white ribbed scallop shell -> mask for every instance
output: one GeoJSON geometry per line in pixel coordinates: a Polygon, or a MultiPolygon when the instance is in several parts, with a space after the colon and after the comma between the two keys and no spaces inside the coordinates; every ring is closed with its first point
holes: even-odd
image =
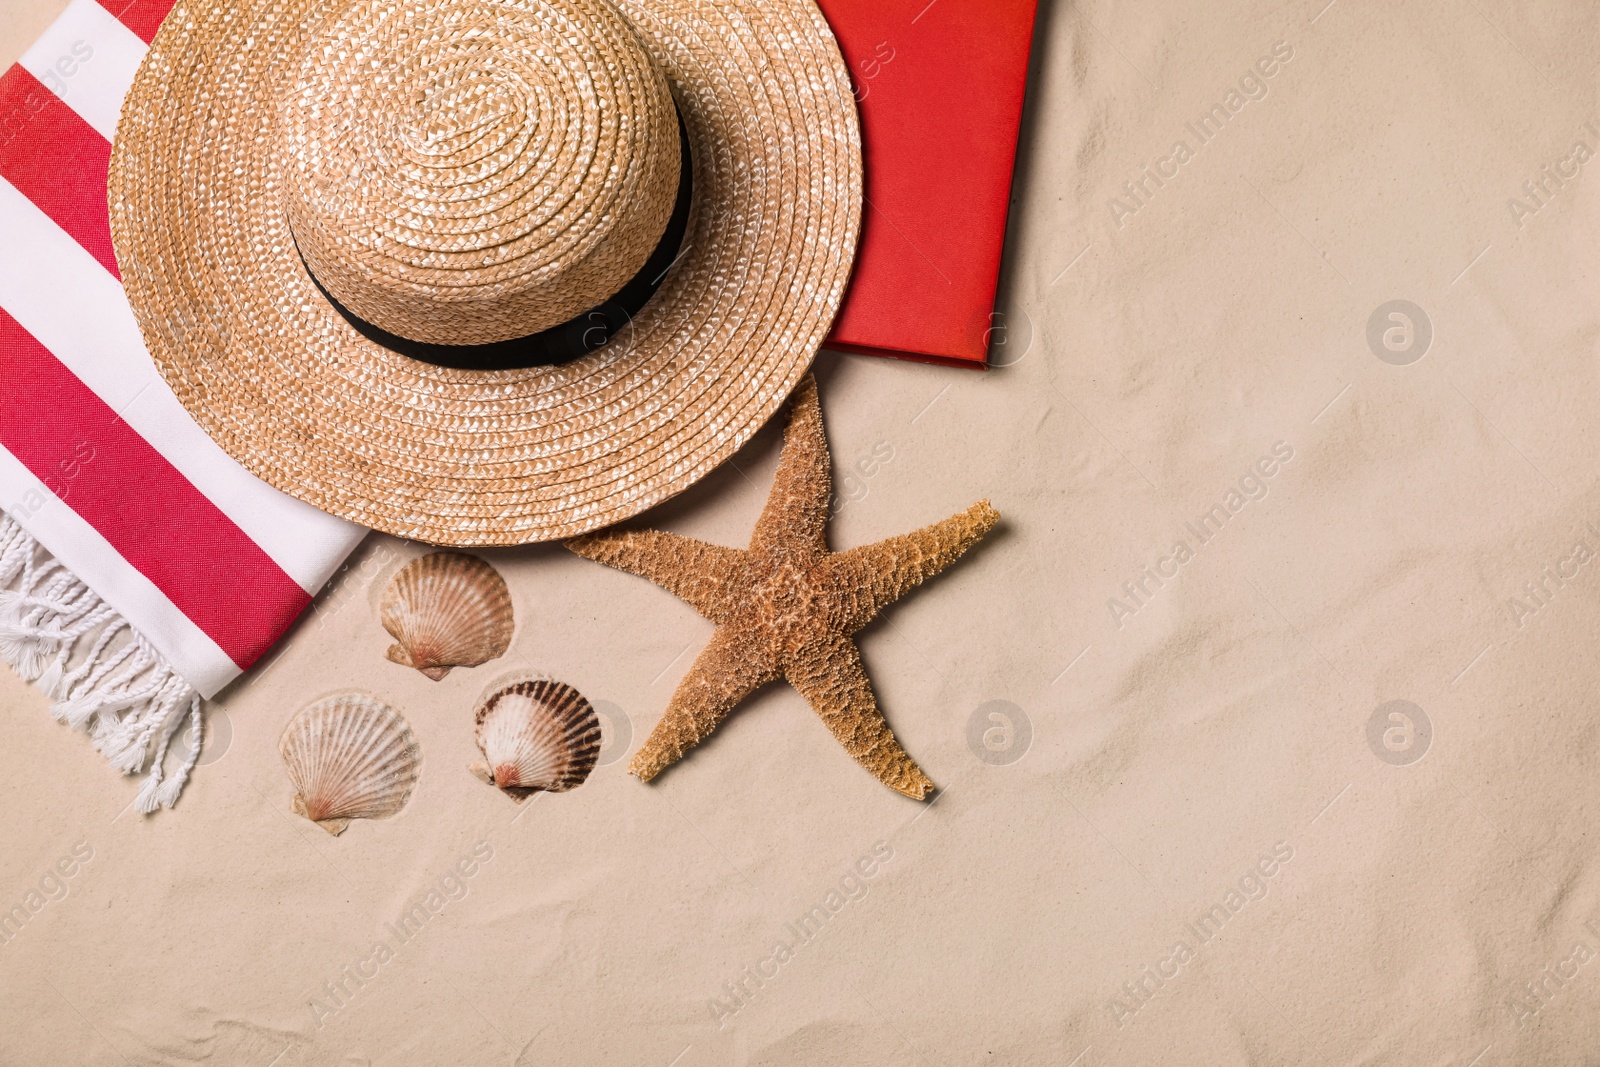
{"type": "Polygon", "coordinates": [[[476,714],[476,739],[485,759],[470,766],[475,773],[519,801],[538,791],[563,792],[582,784],[595,765],[601,745],[601,730],[597,714],[587,699],[571,686],[551,680],[529,680],[502,687],[482,702],[476,714]]]}
{"type": "Polygon", "coordinates": [[[379,819],[393,815],[404,806],[417,780],[420,767],[420,749],[407,722],[396,710],[366,694],[352,693],[331,697],[305,708],[291,720],[280,741],[280,753],[296,792],[292,809],[336,836],[355,818],[379,819]]]}
{"type": "Polygon", "coordinates": [[[387,650],[387,659],[416,669],[437,682],[454,666],[473,667],[503,655],[509,647],[513,629],[512,602],[505,581],[491,565],[476,557],[455,552],[436,552],[411,561],[394,576],[385,592],[381,609],[381,623],[397,642],[387,650]]]}

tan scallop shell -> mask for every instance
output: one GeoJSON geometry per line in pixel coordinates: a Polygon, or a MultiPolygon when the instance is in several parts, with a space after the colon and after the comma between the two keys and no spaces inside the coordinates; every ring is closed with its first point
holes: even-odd
{"type": "Polygon", "coordinates": [[[520,802],[537,791],[564,792],[582,784],[595,766],[601,745],[601,730],[598,717],[590,702],[570,685],[550,680],[526,680],[499,688],[481,704],[476,715],[476,739],[485,759],[469,765],[473,773],[520,802]]]}
{"type": "Polygon", "coordinates": [[[385,592],[380,615],[383,626],[397,641],[387,651],[388,660],[416,669],[434,681],[442,680],[453,666],[474,667],[505,654],[512,638],[513,620],[512,602],[505,582],[493,566],[474,556],[451,552],[436,552],[411,561],[394,576],[385,592]]]}
{"type": "Polygon", "coordinates": [[[331,697],[306,707],[291,720],[280,741],[280,752],[295,792],[292,809],[334,835],[339,835],[353,818],[379,819],[393,815],[404,806],[417,780],[420,766],[420,749],[407,722],[398,712],[374,698],[357,692],[331,697]]]}

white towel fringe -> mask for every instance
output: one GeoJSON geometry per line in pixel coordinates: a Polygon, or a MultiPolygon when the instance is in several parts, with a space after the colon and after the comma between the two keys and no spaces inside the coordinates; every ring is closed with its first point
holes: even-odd
{"type": "Polygon", "coordinates": [[[0,512],[0,657],[53,700],[52,716],[91,734],[95,747],[123,774],[146,773],[135,802],[141,814],[173,806],[199,758],[203,739],[202,698],[131,625],[53,557],[10,517],[0,512]],[[163,769],[172,739],[186,719],[196,742],[170,778],[163,769]]]}

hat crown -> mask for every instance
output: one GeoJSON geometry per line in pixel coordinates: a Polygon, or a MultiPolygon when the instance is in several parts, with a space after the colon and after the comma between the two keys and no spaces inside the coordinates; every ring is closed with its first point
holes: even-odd
{"type": "Polygon", "coordinates": [[[383,330],[414,341],[447,345],[483,344],[521,337],[561,324],[609,299],[643,268],[672,216],[680,166],[677,117],[666,82],[630,26],[606,0],[463,0],[408,2],[356,0],[340,4],[308,35],[294,75],[279,102],[286,176],[284,201],[298,251],[321,286],[351,313],[383,330]]]}

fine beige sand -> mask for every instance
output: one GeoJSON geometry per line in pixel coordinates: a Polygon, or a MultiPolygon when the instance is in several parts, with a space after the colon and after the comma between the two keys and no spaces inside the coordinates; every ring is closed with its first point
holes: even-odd
{"type": "MultiPolygon", "coordinates": [[[[0,681],[0,911],[35,898],[41,906],[0,948],[0,1062],[8,1065],[871,1064],[1543,1066],[1592,1062],[1600,1043],[1600,478],[1600,173],[1599,11],[1588,0],[1176,0],[1160,4],[1044,3],[1005,287],[1007,366],[987,374],[825,354],[817,371],[842,487],[833,545],[846,548],[924,525],[988,496],[1006,517],[989,541],[862,634],[863,654],[897,736],[943,791],[931,806],[891,793],[847,757],[791,689],[764,689],[684,762],[645,786],[624,769],[712,628],[667,592],[551,547],[490,553],[514,591],[518,633],[507,658],[435,683],[385,660],[375,590],[418,547],[373,537],[278,654],[218,702],[215,745],[176,810],[143,820],[129,808],[135,790],[12,676],[0,681]],[[342,687],[378,693],[409,716],[425,754],[421,785],[401,815],[332,837],[293,815],[276,741],[295,710],[342,687]],[[519,807],[469,774],[472,704],[495,679],[532,668],[573,683],[610,712],[615,740],[586,786],[519,807]]],[[[745,544],[778,457],[774,426],[732,462],[647,521],[732,546],[745,544]]],[[[60,7],[59,0],[11,0],[0,11],[0,60],[9,62],[60,7]]],[[[906,10],[901,52],[940,9],[888,0],[906,10]]]]}

